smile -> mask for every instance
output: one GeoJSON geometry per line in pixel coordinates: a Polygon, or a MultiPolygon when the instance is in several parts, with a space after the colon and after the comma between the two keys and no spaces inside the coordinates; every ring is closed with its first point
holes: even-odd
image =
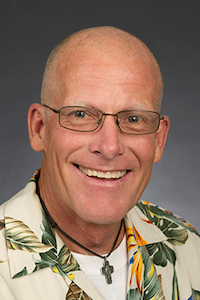
{"type": "Polygon", "coordinates": [[[126,170],[122,171],[112,172],[108,172],[110,171],[106,172],[98,171],[94,170],[86,169],[80,166],[78,166],[79,170],[83,172],[86,175],[90,177],[95,177],[103,179],[118,179],[124,176],[127,172],[126,170]]]}

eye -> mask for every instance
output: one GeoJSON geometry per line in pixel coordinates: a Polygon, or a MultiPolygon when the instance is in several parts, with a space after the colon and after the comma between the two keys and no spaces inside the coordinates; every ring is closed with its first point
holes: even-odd
{"type": "Polygon", "coordinates": [[[133,123],[139,123],[137,122],[142,121],[142,118],[138,116],[134,115],[132,115],[128,117],[128,122],[133,123]]]}
{"type": "Polygon", "coordinates": [[[74,116],[78,118],[84,118],[86,116],[86,112],[82,111],[76,111],[75,113],[74,111],[74,116]]]}

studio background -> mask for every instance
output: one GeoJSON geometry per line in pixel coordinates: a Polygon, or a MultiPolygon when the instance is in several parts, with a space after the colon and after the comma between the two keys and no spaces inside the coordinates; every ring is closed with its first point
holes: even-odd
{"type": "Polygon", "coordinates": [[[143,40],[152,51],[160,64],[164,79],[165,86],[162,109],[162,113],[168,115],[171,120],[171,127],[163,158],[159,163],[155,164],[151,181],[142,198],[165,208],[185,218],[200,232],[200,199],[199,195],[200,179],[200,136],[199,132],[200,126],[200,29],[200,0],[122,0],[108,1],[92,0],[3,0],[0,6],[0,24],[1,38],[0,57],[1,61],[0,76],[1,105],[0,110],[0,162],[1,170],[0,189],[1,193],[0,203],[4,202],[22,188],[41,164],[42,154],[34,152],[29,145],[27,127],[27,112],[30,105],[34,102],[40,102],[40,90],[43,71],[47,57],[56,44],[73,32],[87,27],[103,25],[112,25],[128,31],[143,40]]]}

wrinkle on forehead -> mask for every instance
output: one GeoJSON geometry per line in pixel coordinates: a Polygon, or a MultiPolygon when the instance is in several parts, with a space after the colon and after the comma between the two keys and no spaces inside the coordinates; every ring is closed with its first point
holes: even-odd
{"type": "Polygon", "coordinates": [[[136,68],[146,74],[149,79],[150,80],[154,79],[157,87],[157,94],[156,96],[159,108],[162,96],[163,85],[161,72],[157,62],[154,56],[144,43],[132,35],[119,29],[111,27],[98,27],[80,31],[72,35],[60,43],[52,52],[47,62],[42,87],[42,93],[41,98],[43,103],[49,102],[62,96],[63,90],[65,86],[66,77],[69,83],[75,81],[77,78],[77,72],[74,71],[78,69],[81,74],[87,66],[87,70],[91,68],[96,70],[98,76],[100,75],[99,71],[101,70],[103,77],[103,73],[108,71],[116,66],[116,71],[123,67],[136,68]]]}

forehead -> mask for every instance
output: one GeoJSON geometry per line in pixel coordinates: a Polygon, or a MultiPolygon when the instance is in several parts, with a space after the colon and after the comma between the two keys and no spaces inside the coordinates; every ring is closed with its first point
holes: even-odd
{"type": "Polygon", "coordinates": [[[111,102],[111,95],[114,102],[115,103],[118,96],[124,96],[129,101],[134,99],[138,99],[138,95],[142,99],[150,100],[155,99],[155,95],[157,92],[157,84],[156,77],[152,69],[145,60],[141,60],[138,56],[130,55],[124,55],[124,52],[117,49],[106,51],[104,49],[96,47],[87,47],[87,49],[76,51],[76,54],[70,53],[67,54],[63,52],[59,58],[57,70],[57,78],[60,88],[61,96],[60,101],[66,105],[75,105],[74,101],[79,101],[84,103],[86,96],[96,97],[94,98],[94,102],[97,97],[107,97],[111,102]]]}

